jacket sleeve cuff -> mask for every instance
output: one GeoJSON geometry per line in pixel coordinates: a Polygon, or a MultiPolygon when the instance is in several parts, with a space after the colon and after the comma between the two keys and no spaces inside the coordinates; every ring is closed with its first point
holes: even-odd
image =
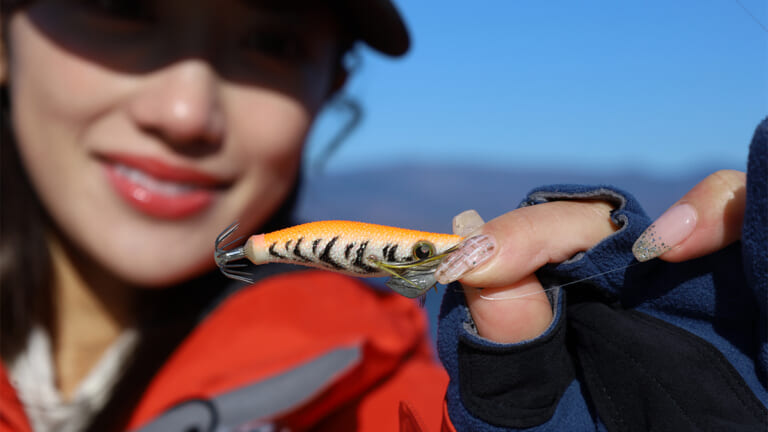
{"type": "Polygon", "coordinates": [[[558,316],[547,331],[539,337],[521,344],[495,344],[467,331],[459,335],[458,353],[460,394],[463,405],[475,416],[484,419],[489,423],[507,427],[526,428],[544,423],[551,418],[561,396],[574,377],[573,365],[565,347],[565,321],[558,316]]]}
{"type": "Polygon", "coordinates": [[[532,340],[514,344],[499,344],[481,337],[477,334],[461,289],[449,287],[444,297],[440,314],[438,336],[438,349],[440,357],[449,374],[450,380],[446,396],[446,402],[452,423],[459,430],[487,431],[506,430],[510,428],[526,428],[542,424],[551,418],[564,391],[574,380],[573,367],[565,345],[565,321],[561,316],[564,310],[561,297],[556,299],[554,319],[547,330],[540,336],[532,340]]]}

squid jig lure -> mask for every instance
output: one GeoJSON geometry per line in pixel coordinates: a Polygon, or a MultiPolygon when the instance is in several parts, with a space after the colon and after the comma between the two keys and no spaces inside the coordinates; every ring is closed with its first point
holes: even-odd
{"type": "Polygon", "coordinates": [[[385,284],[398,293],[409,298],[419,298],[436,285],[434,273],[441,260],[455,250],[464,237],[456,235],[432,233],[352,221],[318,221],[295,226],[265,234],[251,235],[242,246],[233,246],[244,237],[229,240],[238,227],[237,223],[232,224],[216,238],[214,257],[217,265],[226,276],[249,283],[253,282],[252,275],[243,269],[248,265],[239,261],[246,259],[257,265],[268,263],[288,263],[319,268],[357,277],[391,277],[385,284]]]}

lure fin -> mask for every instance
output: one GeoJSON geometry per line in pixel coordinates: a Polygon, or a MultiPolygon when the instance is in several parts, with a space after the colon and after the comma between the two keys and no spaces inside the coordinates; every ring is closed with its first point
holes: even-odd
{"type": "Polygon", "coordinates": [[[388,287],[399,294],[409,298],[418,298],[421,306],[425,303],[425,294],[433,287],[437,293],[436,283],[437,283],[434,273],[436,268],[443,258],[454,251],[457,247],[452,247],[443,253],[419,260],[405,263],[389,263],[378,260],[372,260],[373,264],[378,268],[388,273],[392,276],[386,283],[388,287]]]}
{"type": "Polygon", "coordinates": [[[426,294],[428,290],[434,287],[437,282],[432,273],[413,274],[394,277],[390,278],[386,283],[388,287],[399,294],[409,298],[417,298],[426,294]]]}

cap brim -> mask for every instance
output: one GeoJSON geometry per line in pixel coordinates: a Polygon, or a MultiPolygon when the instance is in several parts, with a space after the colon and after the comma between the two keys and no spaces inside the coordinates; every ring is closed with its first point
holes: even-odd
{"type": "Polygon", "coordinates": [[[346,17],[351,30],[356,37],[377,51],[392,56],[400,56],[406,53],[410,47],[410,37],[406,26],[399,12],[390,0],[339,0],[338,3],[346,17]]]}

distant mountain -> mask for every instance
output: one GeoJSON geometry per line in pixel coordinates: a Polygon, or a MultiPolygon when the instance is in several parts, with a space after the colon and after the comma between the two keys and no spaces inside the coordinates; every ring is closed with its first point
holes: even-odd
{"type": "MultiPolygon", "coordinates": [[[[691,173],[679,177],[662,179],[645,175],[639,172],[630,172],[611,174],[537,170],[522,167],[506,170],[473,166],[411,166],[403,165],[339,174],[309,176],[305,180],[297,207],[297,217],[303,221],[334,219],[355,220],[437,232],[451,232],[452,217],[465,209],[476,209],[484,219],[488,220],[514,209],[530,190],[541,185],[569,183],[596,185],[613,185],[633,194],[641,203],[651,218],[657,217],[667,208],[714,169],[691,173]]],[[[432,324],[433,336],[440,296],[429,294],[426,307],[432,324]]],[[[373,281],[379,286],[382,281],[373,281]]]]}
{"type": "Polygon", "coordinates": [[[557,183],[604,184],[614,185],[631,193],[641,202],[650,216],[656,217],[699,181],[715,170],[666,179],[651,177],[638,172],[630,172],[604,175],[575,171],[571,172],[534,170],[523,168],[503,170],[493,168],[445,166],[394,166],[356,172],[313,176],[305,179],[297,210],[299,218],[306,220],[331,219],[350,219],[401,226],[410,228],[450,232],[452,216],[464,210],[474,208],[487,220],[516,208],[530,189],[538,186],[557,183]]]}

